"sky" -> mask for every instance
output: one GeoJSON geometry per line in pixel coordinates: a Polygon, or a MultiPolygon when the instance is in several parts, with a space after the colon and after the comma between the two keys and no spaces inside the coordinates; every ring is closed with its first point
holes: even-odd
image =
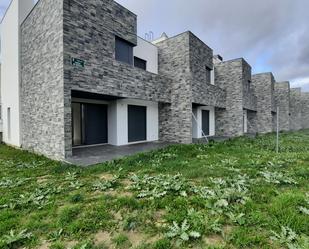
{"type": "MultiPolygon", "coordinates": [[[[309,91],[309,0],[189,0],[116,0],[121,4],[138,15],[138,35],[144,38],[146,33],[152,31],[157,38],[165,31],[169,37],[185,31],[190,30],[214,50],[214,54],[219,54],[226,60],[243,57],[252,67],[253,73],[268,72],[273,72],[277,81],[290,81],[292,87],[302,87],[304,91],[309,91]]],[[[10,0],[0,0],[0,18],[1,18],[10,0]]]]}

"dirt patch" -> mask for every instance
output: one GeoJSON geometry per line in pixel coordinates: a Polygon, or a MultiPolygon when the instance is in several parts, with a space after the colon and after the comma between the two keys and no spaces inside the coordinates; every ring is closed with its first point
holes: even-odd
{"type": "Polygon", "coordinates": [[[164,237],[161,235],[154,235],[156,236],[148,237],[145,241],[148,243],[154,243],[158,241],[164,237]]]}
{"type": "Polygon", "coordinates": [[[70,241],[66,243],[66,248],[72,248],[78,244],[78,241],[70,241]]]}
{"type": "Polygon", "coordinates": [[[156,211],[153,216],[155,221],[155,226],[159,228],[167,226],[166,225],[166,220],[163,218],[166,213],[166,210],[158,210],[160,211],[156,211]]]}
{"type": "Polygon", "coordinates": [[[103,173],[105,174],[100,174],[99,177],[101,180],[108,180],[106,181],[114,179],[114,175],[109,173],[103,173]]]}
{"type": "Polygon", "coordinates": [[[49,249],[51,245],[51,243],[46,241],[41,242],[43,243],[36,249],[49,249]]]}
{"type": "Polygon", "coordinates": [[[49,181],[51,176],[49,175],[46,175],[42,176],[35,178],[37,179],[37,183],[40,184],[45,183],[49,181]]]}
{"type": "Polygon", "coordinates": [[[119,192],[116,194],[120,197],[133,197],[134,194],[132,192],[126,191],[122,191],[120,192],[119,192]]]}
{"type": "Polygon", "coordinates": [[[133,193],[128,191],[114,190],[108,190],[104,192],[103,192],[98,192],[102,194],[103,193],[106,195],[109,195],[115,197],[133,197],[134,194],[133,193]]]}
{"type": "Polygon", "coordinates": [[[132,181],[130,179],[126,178],[121,180],[121,184],[125,186],[129,186],[132,185],[132,181]]]}
{"type": "Polygon", "coordinates": [[[210,246],[215,246],[222,245],[224,244],[224,240],[221,236],[217,235],[211,235],[213,236],[209,236],[203,239],[206,244],[210,246]]]}
{"type": "Polygon", "coordinates": [[[120,211],[116,213],[114,212],[112,212],[113,215],[115,219],[119,221],[123,220],[122,216],[120,211]]]}
{"type": "Polygon", "coordinates": [[[140,245],[141,243],[146,241],[145,238],[145,236],[142,236],[144,235],[136,232],[125,232],[127,233],[123,233],[127,236],[131,243],[133,248],[134,248],[140,245]]]}
{"type": "Polygon", "coordinates": [[[102,232],[97,233],[94,238],[94,241],[96,245],[103,243],[106,245],[110,245],[111,243],[111,237],[110,233],[101,231],[102,232]]]}
{"type": "Polygon", "coordinates": [[[229,225],[227,225],[223,227],[223,230],[224,234],[228,235],[229,234],[232,232],[233,228],[233,226],[229,225]]]}

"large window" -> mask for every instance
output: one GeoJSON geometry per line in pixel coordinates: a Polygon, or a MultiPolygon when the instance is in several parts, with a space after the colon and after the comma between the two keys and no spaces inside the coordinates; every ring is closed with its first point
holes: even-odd
{"type": "Polygon", "coordinates": [[[146,70],[147,65],[147,61],[139,58],[138,57],[134,57],[134,66],[141,69],[146,70]]]}
{"type": "Polygon", "coordinates": [[[116,60],[133,65],[133,47],[134,45],[118,37],[116,37],[115,40],[115,56],[116,60]]]}
{"type": "Polygon", "coordinates": [[[212,79],[211,78],[212,74],[211,76],[212,72],[212,69],[206,66],[206,83],[209,84],[210,84],[212,79]]]}

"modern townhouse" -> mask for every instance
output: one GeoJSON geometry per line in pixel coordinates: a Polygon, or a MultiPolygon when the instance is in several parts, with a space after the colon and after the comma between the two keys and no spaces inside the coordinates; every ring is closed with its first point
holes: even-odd
{"type": "Polygon", "coordinates": [[[263,73],[257,74],[252,75],[252,87],[255,94],[257,98],[257,133],[268,133],[274,131],[276,128],[276,122],[277,118],[276,113],[275,92],[274,89],[275,83],[275,79],[272,73],[263,73]]]}
{"type": "Polygon", "coordinates": [[[159,121],[162,112],[159,108],[159,103],[170,103],[170,80],[157,74],[158,67],[157,58],[158,54],[155,46],[137,37],[136,15],[113,1],[93,1],[86,4],[83,0],[76,1],[60,0],[54,1],[40,0],[21,26],[22,88],[21,92],[22,126],[22,147],[62,159],[72,156],[72,148],[84,145],[110,144],[119,146],[131,143],[159,140],[159,121]]]}
{"type": "Polygon", "coordinates": [[[182,143],[191,143],[206,136],[238,136],[246,133],[269,132],[274,130],[276,115],[274,78],[271,73],[260,74],[251,76],[251,66],[243,59],[224,61],[218,56],[213,58],[213,50],[190,31],[169,38],[165,33],[157,40],[150,42],[137,36],[137,16],[112,0],[97,1],[69,0],[39,0],[35,6],[31,0],[13,0],[1,23],[1,38],[2,54],[1,83],[3,130],[3,141],[8,144],[39,153],[55,159],[68,159],[81,148],[107,144],[117,146],[158,141],[182,143]]]}
{"type": "Polygon", "coordinates": [[[5,97],[4,114],[4,142],[58,159],[70,158],[75,147],[103,144],[120,145],[161,140],[171,142],[191,143],[193,137],[199,138],[205,135],[215,135],[214,120],[215,108],[225,108],[225,91],[210,84],[213,51],[189,31],[172,38],[158,40],[156,45],[137,37],[136,15],[113,1],[93,1],[86,4],[82,1],[57,0],[52,2],[47,0],[40,0],[35,6],[31,6],[32,1],[13,0],[2,22],[3,62],[6,66],[2,78],[5,83],[2,89],[5,97]],[[10,44],[10,40],[17,41],[10,44]]]}
{"type": "Polygon", "coordinates": [[[216,58],[215,63],[215,81],[218,86],[225,90],[226,94],[226,108],[217,111],[216,116],[216,135],[223,136],[240,136],[249,133],[255,133],[257,130],[257,99],[254,93],[254,89],[252,88],[251,67],[243,58],[226,61],[221,61],[216,58]]]}
{"type": "Polygon", "coordinates": [[[301,103],[301,88],[291,88],[290,91],[290,130],[300,130],[302,127],[302,119],[301,114],[302,110],[301,103]]]}
{"type": "Polygon", "coordinates": [[[161,111],[165,110],[165,122],[161,122],[162,138],[165,140],[184,143],[191,143],[192,139],[200,139],[204,136],[215,136],[215,114],[217,109],[225,108],[225,94],[224,90],[214,84],[213,73],[213,51],[196,36],[189,31],[170,38],[162,37],[157,41],[152,42],[159,48],[159,74],[172,79],[171,88],[171,105],[161,105],[161,111]]]}
{"type": "Polygon", "coordinates": [[[302,125],[302,129],[308,129],[309,127],[309,92],[302,92],[301,95],[301,107],[302,125]]]}
{"type": "Polygon", "coordinates": [[[279,130],[282,131],[289,131],[290,129],[290,84],[287,80],[286,82],[275,83],[275,97],[276,103],[279,108],[279,114],[278,112],[279,118],[279,130]]]}

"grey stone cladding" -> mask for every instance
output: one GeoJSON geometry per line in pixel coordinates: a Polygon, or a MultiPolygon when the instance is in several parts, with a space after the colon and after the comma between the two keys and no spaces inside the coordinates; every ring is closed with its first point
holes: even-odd
{"type": "Polygon", "coordinates": [[[64,81],[63,77],[64,73],[63,64],[63,4],[62,0],[40,0],[28,17],[21,26],[21,91],[20,95],[21,111],[21,121],[22,147],[28,150],[43,154],[55,159],[59,159],[64,158],[65,154],[64,147],[64,81]]]}
{"type": "Polygon", "coordinates": [[[208,68],[213,69],[213,51],[203,42],[191,32],[184,33],[189,36],[189,54],[190,66],[192,81],[192,102],[195,104],[211,106],[222,108],[225,108],[226,105],[225,100],[226,94],[224,90],[216,85],[212,85],[207,76],[209,72],[205,69],[208,68]]]}
{"type": "MultiPolygon", "coordinates": [[[[63,159],[72,155],[71,107],[71,91],[76,90],[120,97],[124,97],[155,101],[167,104],[170,102],[171,80],[165,77],[147,72],[129,65],[118,62],[114,59],[115,43],[115,36],[125,39],[133,44],[137,44],[136,25],[136,15],[111,0],[101,1],[88,1],[86,5],[83,0],[58,0],[54,1],[40,0],[22,25],[22,83],[21,96],[22,118],[22,141],[23,147],[56,159],[63,159]],[[72,57],[85,60],[85,68],[72,67],[71,62],[72,57]]],[[[164,119],[164,115],[160,120],[164,119]]]]}
{"type": "Polygon", "coordinates": [[[301,113],[302,109],[301,104],[301,88],[291,88],[290,91],[290,129],[293,130],[300,130],[302,127],[302,120],[301,113]]]}
{"type": "Polygon", "coordinates": [[[171,94],[171,106],[165,108],[165,116],[164,123],[160,124],[162,130],[168,130],[172,132],[171,134],[164,134],[165,138],[173,142],[192,143],[192,104],[213,106],[225,108],[225,94],[224,90],[216,86],[211,85],[207,76],[207,72],[206,67],[213,68],[212,59],[213,53],[211,49],[194,35],[190,32],[186,32],[155,44],[159,47],[159,74],[167,77],[173,79],[171,94]]]}
{"type": "Polygon", "coordinates": [[[251,85],[251,67],[243,58],[233,60],[215,63],[215,84],[226,91],[226,109],[221,109],[216,111],[216,135],[227,136],[239,136],[244,134],[244,110],[250,112],[248,119],[249,126],[248,132],[256,132],[256,116],[257,100],[251,85]]]}
{"type": "Polygon", "coordinates": [[[263,73],[259,74],[252,75],[252,87],[255,94],[257,98],[257,133],[266,133],[274,131],[276,124],[276,106],[274,90],[275,79],[272,73],[263,73]]]}
{"type": "Polygon", "coordinates": [[[192,119],[191,115],[192,109],[192,91],[189,56],[189,34],[182,34],[159,43],[157,45],[159,49],[159,74],[164,75],[173,79],[171,86],[171,103],[170,107],[164,109],[165,123],[166,124],[160,123],[162,130],[170,130],[171,134],[165,134],[165,139],[170,139],[170,142],[192,143],[192,119]]]}
{"type": "Polygon", "coordinates": [[[302,124],[302,129],[309,129],[309,92],[302,92],[301,95],[301,106],[302,124]]]}
{"type": "Polygon", "coordinates": [[[279,83],[275,83],[275,96],[277,105],[279,108],[279,130],[282,131],[289,131],[290,129],[290,83],[288,82],[281,82],[279,83]]]}
{"type": "Polygon", "coordinates": [[[65,105],[65,141],[66,155],[70,156],[72,146],[71,131],[71,90],[76,90],[108,95],[169,103],[170,102],[171,82],[168,78],[145,71],[115,60],[115,36],[122,38],[134,44],[137,42],[136,27],[136,15],[129,11],[112,0],[100,1],[88,1],[86,5],[83,0],[64,0],[64,83],[65,87],[64,91],[65,105]],[[72,57],[83,59],[86,63],[85,68],[83,69],[72,67],[71,62],[72,57]]]}

